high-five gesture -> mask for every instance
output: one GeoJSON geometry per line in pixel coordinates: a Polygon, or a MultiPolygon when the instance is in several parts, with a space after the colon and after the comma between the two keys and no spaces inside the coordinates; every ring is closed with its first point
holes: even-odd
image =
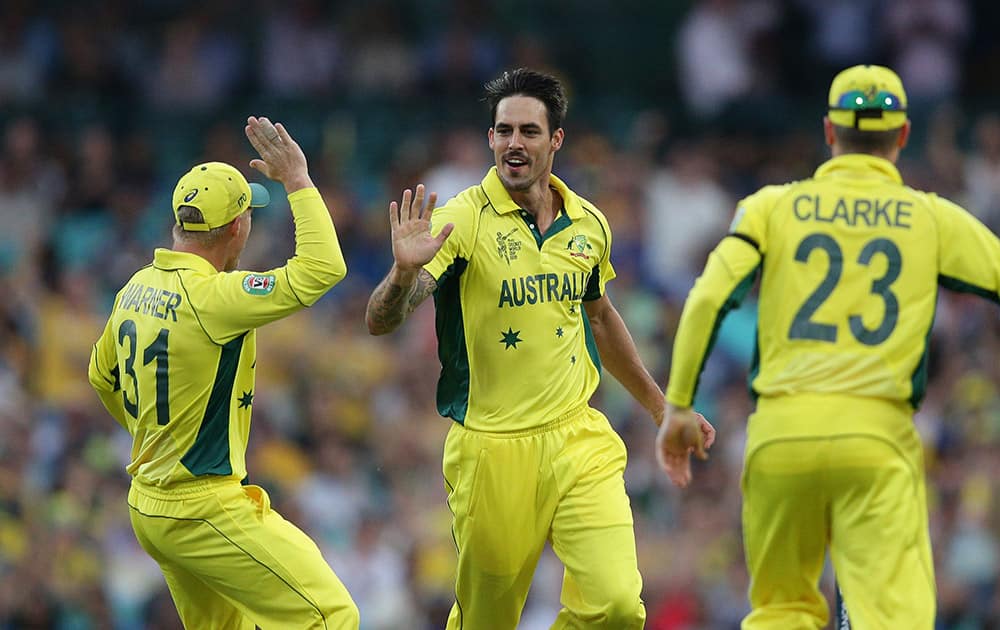
{"type": "Polygon", "coordinates": [[[307,160],[302,150],[281,123],[273,123],[266,117],[249,116],[245,128],[246,136],[261,157],[250,161],[250,166],[270,179],[282,183],[289,194],[303,188],[314,186],[308,174],[307,160]]]}
{"type": "Polygon", "coordinates": [[[421,184],[417,184],[415,196],[409,188],[404,191],[401,202],[392,201],[389,206],[392,249],[396,267],[403,272],[416,271],[433,258],[453,230],[453,224],[447,224],[436,237],[430,234],[430,216],[435,206],[437,197],[436,193],[431,192],[424,208],[425,187],[421,184]]]}
{"type": "Polygon", "coordinates": [[[425,187],[421,184],[416,186],[415,194],[409,189],[404,191],[401,202],[392,201],[389,206],[391,236],[394,264],[386,278],[378,285],[370,297],[366,313],[366,321],[370,334],[384,334],[396,329],[414,309],[436,289],[436,280],[422,267],[434,258],[454,229],[454,224],[447,223],[436,236],[432,236],[430,218],[436,203],[436,193],[430,193],[425,207],[425,187]]]}

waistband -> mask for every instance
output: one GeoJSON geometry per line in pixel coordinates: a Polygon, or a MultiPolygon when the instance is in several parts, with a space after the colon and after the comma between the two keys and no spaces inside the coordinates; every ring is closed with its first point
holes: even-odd
{"type": "Polygon", "coordinates": [[[168,485],[154,485],[146,483],[136,478],[132,479],[130,492],[135,491],[152,498],[167,500],[210,494],[226,487],[239,487],[242,482],[231,477],[204,476],[189,480],[173,482],[168,485]]]}
{"type": "Polygon", "coordinates": [[[481,435],[502,438],[516,438],[533,436],[552,431],[587,416],[591,408],[586,402],[545,423],[528,429],[513,431],[487,431],[468,428],[463,424],[455,423],[455,426],[462,430],[481,435]]]}

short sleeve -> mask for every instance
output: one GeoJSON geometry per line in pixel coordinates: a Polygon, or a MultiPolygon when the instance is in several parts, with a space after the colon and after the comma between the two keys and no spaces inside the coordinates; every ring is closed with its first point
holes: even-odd
{"type": "Polygon", "coordinates": [[[450,223],[454,225],[453,231],[445,241],[442,247],[431,261],[423,266],[437,281],[458,260],[469,260],[473,246],[478,209],[472,207],[459,196],[450,200],[447,204],[434,210],[431,217],[431,232],[433,236],[439,234],[443,227],[450,223]]]}

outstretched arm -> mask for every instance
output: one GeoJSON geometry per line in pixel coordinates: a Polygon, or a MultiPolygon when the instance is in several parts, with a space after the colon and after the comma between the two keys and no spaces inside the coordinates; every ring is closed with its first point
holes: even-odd
{"type": "Polygon", "coordinates": [[[389,207],[390,225],[394,263],[389,273],[371,294],[366,311],[366,321],[370,334],[381,335],[395,330],[417,306],[436,289],[437,283],[430,273],[423,269],[423,265],[432,260],[452,231],[454,226],[448,223],[437,236],[430,236],[430,217],[436,202],[436,193],[430,193],[426,209],[424,207],[424,185],[417,185],[415,195],[408,189],[404,191],[401,203],[391,202],[389,207]]]}
{"type": "Polygon", "coordinates": [[[433,293],[437,286],[435,279],[424,269],[408,274],[402,271],[394,264],[388,275],[377,286],[370,297],[366,312],[366,321],[370,334],[375,335],[385,334],[398,328],[423,300],[433,293]]]}

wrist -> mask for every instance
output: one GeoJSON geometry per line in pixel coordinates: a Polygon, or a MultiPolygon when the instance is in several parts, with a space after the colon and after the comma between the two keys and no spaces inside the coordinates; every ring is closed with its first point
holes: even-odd
{"type": "Polygon", "coordinates": [[[389,275],[389,280],[392,284],[403,287],[411,287],[414,283],[421,267],[409,268],[401,268],[398,264],[394,264],[389,275]]]}
{"type": "Polygon", "coordinates": [[[315,186],[308,174],[301,174],[299,175],[291,176],[282,182],[288,195],[303,189],[315,187],[315,186]]]}

